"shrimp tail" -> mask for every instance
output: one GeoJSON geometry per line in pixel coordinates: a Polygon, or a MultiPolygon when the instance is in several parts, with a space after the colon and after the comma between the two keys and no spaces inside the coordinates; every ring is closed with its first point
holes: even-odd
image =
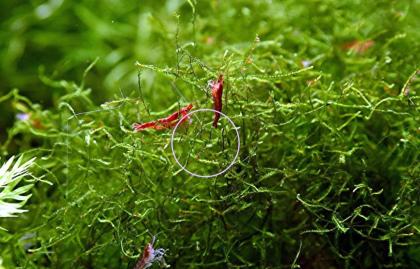
{"type": "MultiPolygon", "coordinates": [[[[222,106],[221,102],[216,99],[214,99],[214,110],[221,112],[222,108],[222,106]]],[[[220,118],[220,114],[216,112],[214,114],[213,127],[216,128],[217,128],[218,122],[220,118]]]]}

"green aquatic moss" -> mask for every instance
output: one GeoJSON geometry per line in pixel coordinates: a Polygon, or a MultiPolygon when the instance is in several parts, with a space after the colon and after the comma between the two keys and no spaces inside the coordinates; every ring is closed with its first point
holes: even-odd
{"type": "MultiPolygon", "coordinates": [[[[284,268],[367,268],[390,267],[414,268],[420,264],[419,152],[418,59],[420,48],[416,13],[420,12],[418,1],[307,1],[168,1],[161,7],[154,1],[134,4],[122,0],[118,3],[85,1],[78,3],[48,4],[53,12],[44,19],[38,3],[23,5],[9,15],[3,24],[9,31],[0,35],[16,43],[0,50],[7,60],[1,76],[8,78],[0,85],[7,91],[0,99],[0,109],[9,120],[0,124],[8,130],[1,137],[2,156],[21,152],[38,157],[36,171],[53,185],[36,182],[26,208],[30,211],[17,218],[0,221],[9,232],[0,231],[0,255],[4,268],[132,268],[153,235],[157,238],[156,247],[166,249],[165,261],[174,268],[284,268]],[[210,179],[195,178],[182,171],[173,159],[170,147],[171,130],[134,133],[130,125],[164,117],[191,102],[195,108],[210,108],[214,105],[207,84],[221,73],[225,78],[223,109],[239,129],[241,147],[238,160],[226,174],[210,179]],[[29,120],[12,120],[15,113],[27,113],[29,120]]],[[[196,136],[176,151],[182,156],[195,156],[199,147],[189,143],[226,143],[222,152],[206,150],[192,167],[197,173],[208,174],[227,165],[236,141],[227,128],[222,127],[207,136],[196,136]]],[[[182,131],[186,140],[202,131],[192,128],[182,131]]],[[[201,125],[209,130],[211,122],[201,125]]]]}

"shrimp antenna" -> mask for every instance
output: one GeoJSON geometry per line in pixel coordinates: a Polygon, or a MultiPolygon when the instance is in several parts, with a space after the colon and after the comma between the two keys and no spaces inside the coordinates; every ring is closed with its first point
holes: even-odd
{"type": "Polygon", "coordinates": [[[153,247],[156,240],[156,235],[153,235],[152,238],[150,245],[151,244],[153,247]]]}

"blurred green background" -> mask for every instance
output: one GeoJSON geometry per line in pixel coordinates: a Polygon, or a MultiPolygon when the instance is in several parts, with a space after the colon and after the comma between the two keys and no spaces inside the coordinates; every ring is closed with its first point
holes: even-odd
{"type": "Polygon", "coordinates": [[[399,42],[407,64],[401,65],[401,73],[409,72],[410,66],[418,52],[418,30],[420,26],[416,14],[420,14],[418,0],[406,1],[332,1],[304,1],[297,3],[293,1],[196,1],[170,0],[166,1],[72,1],[58,0],[44,1],[10,1],[4,0],[0,12],[1,21],[0,44],[1,69],[0,76],[0,91],[6,93],[15,87],[31,99],[47,107],[53,104],[55,95],[61,95],[58,89],[51,89],[40,80],[40,76],[44,75],[50,78],[80,81],[85,68],[99,56],[99,60],[87,79],[87,84],[93,88],[94,100],[100,103],[122,89],[131,89],[137,86],[137,71],[134,65],[135,61],[172,66],[176,61],[176,34],[178,29],[180,45],[195,42],[194,52],[197,57],[233,46],[240,47],[252,42],[257,33],[262,40],[277,40],[283,43],[283,48],[300,55],[313,58],[328,50],[332,53],[326,56],[331,61],[324,61],[320,68],[342,76],[350,70],[336,59],[334,48],[348,41],[370,39],[383,39],[398,33],[407,35],[399,42]],[[180,15],[180,25],[177,29],[176,14],[180,15]]]}

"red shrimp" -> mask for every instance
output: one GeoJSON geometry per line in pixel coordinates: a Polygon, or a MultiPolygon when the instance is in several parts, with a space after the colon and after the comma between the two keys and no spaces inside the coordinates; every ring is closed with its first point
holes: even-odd
{"type": "Polygon", "coordinates": [[[357,54],[362,54],[364,53],[376,43],[372,40],[368,40],[362,41],[354,40],[356,41],[349,42],[343,45],[343,47],[345,50],[352,51],[357,54]]]}
{"type": "MultiPolygon", "coordinates": [[[[212,89],[211,88],[211,93],[213,98],[214,106],[214,110],[221,112],[222,110],[222,103],[223,87],[224,79],[222,74],[221,74],[218,79],[217,81],[213,81],[210,85],[212,89]]],[[[215,112],[213,123],[213,127],[216,128],[220,117],[220,113],[215,112]]]]}
{"type": "Polygon", "coordinates": [[[143,269],[147,268],[151,266],[153,262],[157,261],[161,263],[161,264],[165,264],[163,257],[166,251],[162,248],[156,249],[155,250],[153,246],[155,241],[155,237],[153,237],[151,243],[148,243],[145,247],[143,251],[143,253],[141,257],[134,268],[135,269],[143,269]]]}
{"type": "Polygon", "coordinates": [[[190,117],[182,118],[193,108],[193,104],[189,104],[189,105],[175,112],[168,116],[168,117],[149,122],[143,123],[134,123],[132,128],[136,131],[141,131],[149,128],[157,130],[161,130],[174,127],[178,122],[178,121],[181,116],[181,123],[185,121],[185,120],[190,117]]]}

